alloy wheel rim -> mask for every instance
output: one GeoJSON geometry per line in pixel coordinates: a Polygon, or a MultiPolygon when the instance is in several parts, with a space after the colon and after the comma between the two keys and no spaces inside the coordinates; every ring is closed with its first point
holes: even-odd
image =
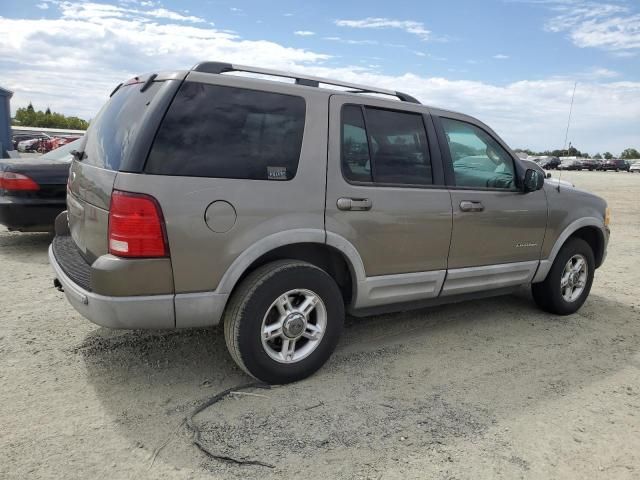
{"type": "Polygon", "coordinates": [[[263,319],[260,333],[263,348],[269,357],[280,363],[296,363],[310,355],[320,344],[327,327],[327,310],[321,298],[313,291],[306,289],[292,289],[281,295],[271,303],[263,319]]]}
{"type": "Polygon", "coordinates": [[[588,272],[588,267],[586,259],[582,254],[576,254],[571,257],[565,265],[560,281],[560,288],[561,294],[565,301],[570,302],[576,301],[581,295],[586,287],[588,272]]]}

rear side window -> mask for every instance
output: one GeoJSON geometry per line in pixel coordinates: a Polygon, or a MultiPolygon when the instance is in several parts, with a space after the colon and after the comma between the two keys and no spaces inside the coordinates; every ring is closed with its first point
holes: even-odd
{"type": "Polygon", "coordinates": [[[291,180],[296,174],[302,144],[305,114],[305,100],[300,97],[231,87],[185,82],[179,90],[158,131],[145,168],[148,173],[166,175],[267,180],[291,180]]]}
{"type": "Polygon", "coordinates": [[[107,102],[92,122],[85,136],[84,157],[83,163],[111,170],[119,170],[124,159],[130,152],[143,123],[143,118],[147,108],[161,86],[163,82],[153,82],[147,89],[142,92],[140,83],[121,87],[107,102]]]}
{"type": "Polygon", "coordinates": [[[342,112],[342,167],[345,178],[350,181],[371,182],[382,184],[430,185],[433,184],[431,162],[429,157],[426,131],[421,114],[352,105],[344,105],[342,112]]]}
{"type": "Polygon", "coordinates": [[[341,151],[343,170],[345,176],[349,181],[372,182],[370,156],[363,114],[361,107],[354,105],[346,105],[342,111],[342,147],[341,151]]]}

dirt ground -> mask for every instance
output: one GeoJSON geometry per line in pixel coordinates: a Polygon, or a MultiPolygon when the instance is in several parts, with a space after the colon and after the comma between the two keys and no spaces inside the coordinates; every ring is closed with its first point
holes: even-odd
{"type": "Polygon", "coordinates": [[[53,287],[46,252],[49,239],[46,235],[0,232],[0,479],[48,478],[237,478],[506,479],[527,478],[556,479],[640,478],[640,186],[640,174],[575,172],[562,177],[605,197],[612,208],[612,236],[607,261],[597,272],[591,295],[579,313],[559,318],[538,311],[527,293],[366,319],[348,319],[343,339],[329,363],[313,377],[294,385],[251,391],[257,395],[234,395],[202,412],[195,420],[202,429],[202,440],[212,451],[273,464],[275,468],[229,464],[209,459],[191,443],[191,435],[182,422],[188,412],[218,391],[250,380],[231,361],[219,329],[166,332],[113,331],[93,325],[76,313],[53,287]]]}

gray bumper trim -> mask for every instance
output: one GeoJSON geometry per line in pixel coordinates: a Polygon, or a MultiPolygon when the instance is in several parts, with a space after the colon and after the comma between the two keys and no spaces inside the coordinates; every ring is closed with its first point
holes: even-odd
{"type": "Polygon", "coordinates": [[[68,300],[75,309],[87,319],[99,325],[111,328],[140,329],[152,329],[175,328],[174,295],[131,296],[127,297],[118,297],[104,296],[87,291],[76,284],[64,273],[56,260],[51,245],[49,251],[49,260],[57,278],[63,287],[68,300]]]}
{"type": "Polygon", "coordinates": [[[176,328],[208,327],[218,325],[222,317],[229,295],[213,292],[202,292],[200,293],[187,293],[175,295],[175,304],[176,328]]]}

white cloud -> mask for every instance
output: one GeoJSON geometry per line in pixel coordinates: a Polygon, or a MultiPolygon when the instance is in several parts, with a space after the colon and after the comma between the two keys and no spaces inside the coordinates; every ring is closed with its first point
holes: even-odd
{"type": "Polygon", "coordinates": [[[400,20],[377,17],[367,17],[367,18],[356,20],[348,20],[340,19],[333,22],[338,26],[365,29],[386,29],[391,28],[404,30],[406,32],[417,36],[423,40],[428,40],[431,34],[430,30],[427,30],[422,22],[407,20],[400,20]]]}
{"type": "Polygon", "coordinates": [[[315,32],[311,31],[301,30],[296,30],[298,31],[294,31],[294,35],[303,36],[311,36],[315,35],[315,32]]]}
{"type": "Polygon", "coordinates": [[[158,9],[151,10],[144,12],[144,14],[153,17],[172,20],[191,22],[196,23],[200,23],[204,22],[204,19],[194,16],[186,16],[174,11],[169,10],[165,8],[156,8],[158,9]]]}
{"type": "Polygon", "coordinates": [[[55,18],[35,20],[0,17],[0,57],[2,64],[2,86],[16,91],[12,101],[13,108],[26,105],[30,100],[39,105],[49,105],[55,110],[88,118],[93,116],[115,85],[138,73],[171,69],[184,69],[204,60],[218,60],[283,69],[302,68],[310,62],[317,64],[329,59],[330,55],[297,48],[289,48],[273,42],[261,40],[255,41],[242,39],[236,34],[224,32],[204,24],[193,25],[166,18],[165,12],[151,12],[103,4],[65,2],[58,5],[59,15],[55,18]]]}
{"type": "Polygon", "coordinates": [[[503,54],[497,54],[493,56],[494,59],[501,60],[505,60],[511,58],[507,55],[503,54]]]}
{"type": "Polygon", "coordinates": [[[620,73],[606,68],[593,68],[591,71],[587,72],[584,76],[592,78],[615,78],[620,76],[620,73]]]}
{"type": "Polygon", "coordinates": [[[47,3],[43,2],[35,5],[39,9],[43,10],[47,10],[49,7],[49,5],[47,3]]]}
{"type": "Polygon", "coordinates": [[[555,32],[566,32],[575,45],[582,48],[592,47],[616,52],[640,49],[640,13],[632,11],[629,6],[622,4],[613,4],[599,3],[588,1],[575,0],[567,2],[551,1],[552,9],[558,13],[555,17],[548,21],[545,26],[548,31],[555,32]]]}
{"type": "Polygon", "coordinates": [[[379,42],[372,40],[361,40],[345,39],[341,37],[333,36],[329,36],[327,37],[323,37],[324,40],[332,41],[352,45],[378,45],[379,42]]]}
{"type": "MultiPolygon", "coordinates": [[[[555,148],[562,145],[574,80],[569,78],[548,78],[534,81],[526,80],[498,85],[482,82],[423,76],[412,73],[386,75],[376,70],[382,59],[364,63],[372,67],[353,66],[331,67],[338,60],[327,53],[289,47],[265,40],[251,41],[204,24],[150,16],[140,5],[134,10],[102,4],[66,2],[50,8],[58,12],[46,20],[0,18],[0,60],[2,67],[2,86],[15,92],[12,102],[13,110],[32,101],[38,109],[50,104],[53,110],[86,118],[93,117],[116,84],[138,73],[188,68],[202,60],[217,60],[301,72],[407,92],[425,103],[471,114],[487,122],[512,146],[538,149],[555,148]]],[[[576,94],[570,141],[582,150],[618,152],[630,146],[639,148],[637,127],[640,123],[640,82],[615,81],[615,72],[597,66],[581,75],[576,94]]],[[[344,41],[339,36],[334,41],[344,41]]]]}
{"type": "MultiPolygon", "coordinates": [[[[411,73],[394,76],[367,71],[353,71],[349,68],[310,67],[314,74],[406,92],[414,96],[426,104],[467,113],[485,121],[513,147],[527,147],[540,150],[558,148],[562,145],[574,80],[554,78],[539,80],[524,80],[502,85],[494,85],[483,82],[419,76],[411,73]]],[[[578,148],[592,152],[608,150],[618,152],[627,147],[640,144],[636,127],[640,124],[640,82],[603,82],[585,79],[578,84],[575,98],[570,139],[578,148]]]]}

